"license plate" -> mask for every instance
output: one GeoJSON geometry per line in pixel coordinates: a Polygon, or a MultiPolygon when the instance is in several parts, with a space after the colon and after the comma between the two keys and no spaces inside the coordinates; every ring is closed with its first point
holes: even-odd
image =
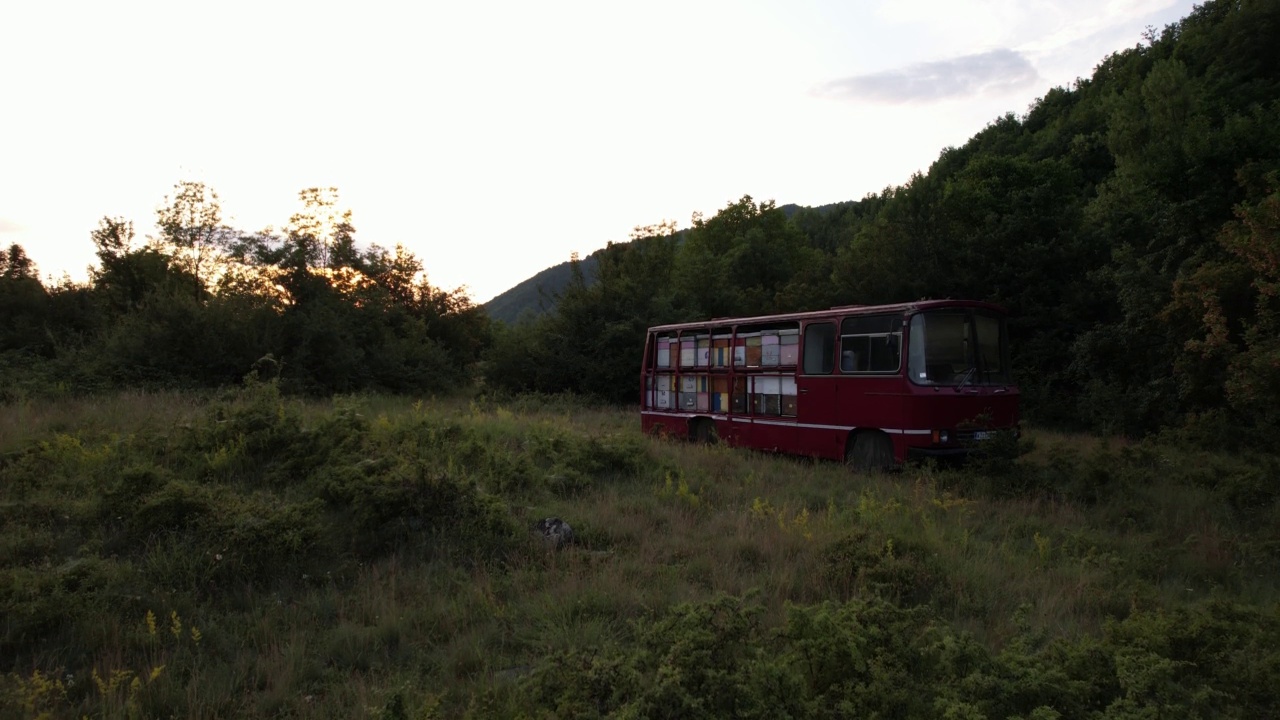
{"type": "Polygon", "coordinates": [[[974,440],[978,441],[982,441],[991,439],[995,435],[995,431],[975,431],[973,436],[974,440]]]}

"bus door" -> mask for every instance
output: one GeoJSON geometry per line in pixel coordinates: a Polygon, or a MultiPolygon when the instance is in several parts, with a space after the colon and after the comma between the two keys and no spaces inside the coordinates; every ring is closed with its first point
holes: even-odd
{"type": "Polygon", "coordinates": [[[795,378],[797,390],[797,405],[795,421],[796,452],[810,455],[842,459],[849,430],[847,419],[841,411],[841,391],[846,381],[835,373],[838,329],[835,321],[814,321],[804,326],[800,340],[800,357],[795,378]]]}
{"type": "Polygon", "coordinates": [[[859,427],[879,428],[892,434],[903,429],[905,404],[909,394],[902,379],[902,341],[903,317],[897,313],[848,316],[841,321],[839,343],[839,374],[847,379],[841,386],[839,410],[843,424],[859,427]]]}

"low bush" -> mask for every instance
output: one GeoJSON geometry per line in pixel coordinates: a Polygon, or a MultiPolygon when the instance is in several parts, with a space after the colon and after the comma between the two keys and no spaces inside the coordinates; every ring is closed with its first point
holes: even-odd
{"type": "Polygon", "coordinates": [[[363,557],[376,557],[395,550],[416,550],[430,553],[433,549],[448,548],[491,554],[500,550],[515,537],[515,526],[502,502],[480,490],[472,481],[439,473],[422,463],[401,461],[379,472],[374,465],[331,473],[323,491],[323,500],[338,518],[337,525],[346,528],[350,543],[347,551],[363,557]]]}
{"type": "Polygon", "coordinates": [[[722,596],[705,602],[679,605],[652,619],[636,622],[629,642],[590,652],[548,658],[501,702],[487,698],[478,717],[502,717],[519,709],[524,717],[770,718],[921,717],[975,718],[988,717],[1033,718],[1091,717],[1112,719],[1153,717],[1234,718],[1274,717],[1280,710],[1280,645],[1280,615],[1216,601],[1171,613],[1142,612],[1109,626],[1104,637],[1057,641],[1046,647],[1021,636],[1000,653],[992,653],[968,635],[951,629],[926,608],[909,609],[878,599],[790,607],[784,624],[776,629],[761,627],[761,608],[742,598],[722,596]]]}
{"type": "Polygon", "coordinates": [[[859,529],[838,539],[823,550],[823,581],[837,596],[846,599],[862,595],[879,597],[899,605],[912,606],[927,603],[935,599],[935,594],[943,584],[944,573],[929,548],[915,541],[876,534],[859,529]]]}

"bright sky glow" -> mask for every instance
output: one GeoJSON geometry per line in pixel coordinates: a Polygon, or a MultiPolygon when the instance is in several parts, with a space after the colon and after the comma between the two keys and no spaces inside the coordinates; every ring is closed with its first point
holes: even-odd
{"type": "Polygon", "coordinates": [[[156,208],[179,180],[201,180],[220,193],[225,220],[241,231],[284,226],[304,187],[338,187],[340,208],[352,209],[359,242],[406,246],[424,261],[432,284],[449,288],[465,284],[480,303],[545,268],[627,237],[633,227],[672,218],[685,228],[695,210],[709,215],[743,195],[810,206],[855,199],[900,183],[1007,111],[1020,113],[1049,89],[1089,75],[1104,55],[1139,43],[1145,26],[1160,28],[1191,12],[1193,0],[843,0],[583,2],[224,2],[5,3],[0,9],[0,245],[23,244],[44,276],[83,278],[94,259],[89,234],[104,214],[133,220],[141,236],[152,234],[156,208]]]}

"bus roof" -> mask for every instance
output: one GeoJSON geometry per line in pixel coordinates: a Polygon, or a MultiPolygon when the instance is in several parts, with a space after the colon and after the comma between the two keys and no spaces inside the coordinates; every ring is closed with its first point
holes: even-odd
{"type": "Polygon", "coordinates": [[[913,302],[882,305],[859,305],[837,306],[823,310],[756,316],[734,317],[718,317],[700,321],[669,324],[650,327],[649,332],[702,328],[717,326],[759,324],[786,321],[803,321],[829,318],[835,315],[845,316],[870,314],[897,313],[907,314],[925,310],[949,308],[972,308],[989,310],[1003,315],[1007,313],[1001,306],[982,301],[962,300],[922,300],[913,302]]]}

